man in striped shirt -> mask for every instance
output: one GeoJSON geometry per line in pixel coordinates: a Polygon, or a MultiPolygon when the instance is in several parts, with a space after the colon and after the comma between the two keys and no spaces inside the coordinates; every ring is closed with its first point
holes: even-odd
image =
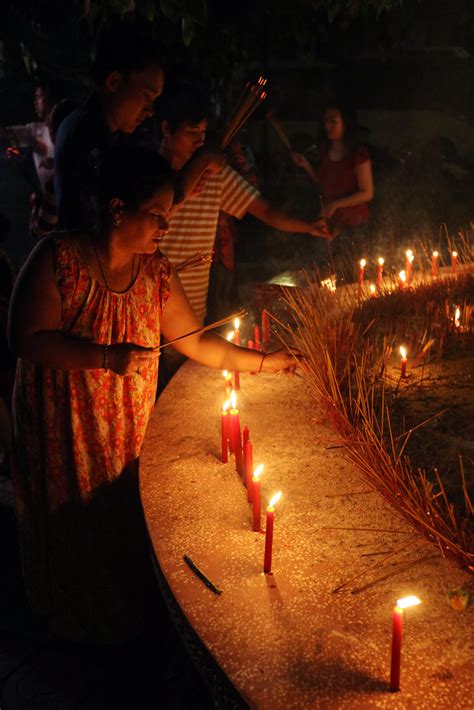
{"type": "MultiPolygon", "coordinates": [[[[270,226],[284,231],[309,234],[327,238],[323,220],[312,223],[288,216],[268,203],[259,192],[229,166],[221,167],[218,158],[210,155],[209,160],[203,159],[203,172],[197,188],[173,213],[169,222],[169,231],[163,238],[161,249],[175,267],[198,251],[209,254],[214,246],[218,217],[220,210],[240,219],[248,212],[270,226]]],[[[195,152],[204,145],[207,127],[207,107],[200,96],[190,92],[181,92],[163,99],[157,111],[160,116],[162,135],[161,154],[168,159],[173,170],[180,171],[188,162],[195,152]]],[[[198,318],[203,322],[205,318],[210,266],[209,261],[203,261],[200,265],[180,273],[180,278],[189,300],[198,318]]]]}

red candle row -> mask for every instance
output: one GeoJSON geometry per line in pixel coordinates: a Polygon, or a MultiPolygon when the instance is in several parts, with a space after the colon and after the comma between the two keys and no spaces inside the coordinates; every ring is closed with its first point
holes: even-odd
{"type": "MultiPolygon", "coordinates": [[[[399,272],[399,287],[403,288],[411,284],[413,277],[413,266],[414,256],[413,251],[409,249],[406,253],[405,269],[399,272]]],[[[384,263],[384,259],[382,257],[378,259],[377,280],[377,287],[373,286],[373,296],[376,290],[380,292],[381,288],[384,263]]],[[[361,294],[362,285],[364,278],[366,265],[367,265],[366,259],[361,259],[359,263],[358,284],[359,294],[361,294]]],[[[436,277],[439,273],[438,263],[439,255],[438,251],[433,251],[431,262],[431,275],[436,277]]],[[[457,267],[458,252],[452,250],[451,255],[451,263],[452,271],[455,272],[457,267]]]]}
{"type": "MultiPolygon", "coordinates": [[[[232,390],[230,400],[226,401],[221,411],[221,443],[222,447],[221,456],[222,463],[227,463],[229,452],[234,454],[236,469],[247,489],[247,500],[252,506],[252,526],[254,532],[261,532],[261,510],[260,477],[264,467],[262,463],[253,471],[253,447],[250,440],[249,429],[246,424],[241,434],[239,410],[236,405],[236,393],[232,390]]],[[[281,497],[281,492],[271,499],[266,511],[266,517],[264,567],[265,574],[271,572],[271,567],[275,505],[281,497]]]]}
{"type": "MultiPolygon", "coordinates": [[[[253,531],[261,533],[261,511],[260,478],[264,468],[262,463],[253,471],[253,448],[250,438],[249,428],[245,424],[241,435],[239,411],[236,405],[236,396],[233,390],[230,399],[225,403],[221,411],[222,425],[222,463],[228,463],[228,449],[234,453],[237,471],[242,477],[247,490],[247,501],[252,504],[253,531]]],[[[390,688],[391,692],[400,690],[400,676],[403,610],[411,606],[422,603],[417,597],[408,597],[398,601],[392,613],[392,638],[390,680],[390,688]]],[[[283,494],[279,492],[272,497],[266,510],[265,545],[263,570],[265,574],[271,573],[274,524],[275,518],[275,506],[283,494]]],[[[406,351],[402,346],[402,378],[406,372],[406,351]]]]}

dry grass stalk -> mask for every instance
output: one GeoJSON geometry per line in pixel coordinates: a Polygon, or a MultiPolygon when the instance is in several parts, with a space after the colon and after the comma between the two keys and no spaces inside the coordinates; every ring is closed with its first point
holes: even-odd
{"type": "MultiPolygon", "coordinates": [[[[441,477],[435,471],[435,480],[431,481],[423,469],[413,470],[405,449],[414,428],[401,434],[394,431],[390,408],[386,400],[383,377],[391,350],[400,335],[395,322],[385,329],[382,324],[389,322],[380,299],[379,312],[372,310],[362,318],[356,300],[340,293],[318,288],[319,276],[316,284],[309,279],[307,288],[298,290],[283,289],[283,297],[293,321],[291,325],[276,320],[280,337],[285,344],[295,347],[305,355],[302,367],[315,399],[326,419],[344,443],[346,457],[359,468],[367,482],[383,496],[415,530],[440,549],[443,555],[453,559],[474,573],[474,527],[472,503],[463,477],[465,508],[455,507],[448,499],[441,477]],[[374,319],[377,327],[371,324],[368,332],[367,327],[374,319]]],[[[431,317],[441,318],[443,299],[430,284],[421,298],[431,317]],[[431,302],[438,304],[429,309],[431,302]]],[[[425,327],[417,330],[423,334],[425,348],[435,324],[425,317],[425,327]]],[[[388,299],[387,310],[396,322],[400,309],[400,298],[395,298],[397,306],[388,299]]],[[[418,293],[410,296],[411,310],[406,309],[414,319],[413,302],[418,299],[418,293]]],[[[444,339],[452,332],[452,325],[448,327],[444,319],[444,339]]],[[[472,324],[463,334],[472,336],[472,324]]],[[[436,286],[443,291],[445,283],[436,286]]],[[[418,315],[423,318],[421,307],[418,315]]]]}

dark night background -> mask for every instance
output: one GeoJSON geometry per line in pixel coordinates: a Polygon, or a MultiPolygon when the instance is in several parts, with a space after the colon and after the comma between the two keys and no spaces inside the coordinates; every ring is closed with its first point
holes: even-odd
{"type": "MultiPolygon", "coordinates": [[[[474,2],[470,0],[266,0],[242,0],[234,3],[216,0],[136,0],[135,11],[145,22],[151,23],[169,58],[169,76],[191,73],[211,94],[214,126],[222,125],[226,112],[245,81],[261,73],[269,78],[270,105],[284,124],[295,149],[310,154],[318,136],[318,120],[325,98],[335,91],[350,98],[358,110],[362,136],[372,152],[375,186],[368,240],[373,254],[380,248],[386,256],[399,256],[414,242],[439,247],[440,225],[446,224],[449,233],[471,229],[474,176],[474,2]]],[[[159,645],[111,652],[51,646],[31,624],[23,595],[11,500],[1,488],[0,503],[0,710],[67,708],[137,708],[160,707],[168,708],[209,707],[209,699],[174,636],[161,641],[169,653],[160,656],[159,645]]],[[[88,93],[88,73],[96,37],[113,13],[130,11],[134,4],[123,0],[56,0],[4,0],[0,7],[0,125],[34,121],[33,94],[38,77],[62,81],[65,95],[80,99],[88,93]]],[[[293,165],[261,110],[249,123],[240,137],[253,153],[262,193],[281,207],[301,216],[314,217],[318,208],[313,185],[293,165]]],[[[242,285],[256,276],[268,278],[284,270],[307,266],[321,257],[321,245],[308,235],[295,240],[246,218],[241,223],[236,265],[242,285]]],[[[35,177],[28,152],[14,163],[6,158],[4,145],[0,145],[0,211],[11,220],[11,232],[4,246],[15,264],[19,265],[31,246],[28,234],[29,197],[35,177]]]]}

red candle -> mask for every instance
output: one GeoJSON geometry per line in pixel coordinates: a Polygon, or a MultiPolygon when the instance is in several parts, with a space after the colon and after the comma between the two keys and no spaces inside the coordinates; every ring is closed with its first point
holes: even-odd
{"type": "Polygon", "coordinates": [[[457,260],[458,254],[456,251],[452,251],[451,255],[451,259],[452,271],[455,272],[456,270],[457,264],[457,260]]]}
{"type": "Polygon", "coordinates": [[[359,263],[359,267],[358,282],[359,290],[361,289],[364,277],[365,269],[366,265],[366,261],[365,259],[361,259],[359,263]]]}
{"type": "Polygon", "coordinates": [[[250,437],[249,434],[249,428],[247,424],[245,424],[242,431],[242,442],[243,448],[247,442],[248,442],[250,437]]]}
{"type": "Polygon", "coordinates": [[[229,414],[228,409],[230,405],[230,400],[225,402],[221,411],[221,436],[222,448],[221,459],[222,463],[228,463],[228,452],[229,430],[229,414]]]}
{"type": "Polygon", "coordinates": [[[261,507],[260,484],[260,476],[264,467],[261,463],[254,472],[252,478],[252,500],[253,522],[253,532],[260,532],[261,528],[261,507]]]}
{"type": "Polygon", "coordinates": [[[266,309],[262,309],[262,314],[261,322],[262,328],[262,336],[264,348],[268,346],[270,342],[270,320],[269,315],[266,309]]]}
{"type": "Polygon", "coordinates": [[[259,326],[256,322],[254,325],[254,346],[256,350],[260,350],[261,349],[260,330],[259,326]]]}
{"type": "Polygon", "coordinates": [[[431,266],[431,274],[433,277],[438,275],[438,259],[439,255],[438,251],[433,251],[432,255],[431,266]]]}
{"type": "Polygon", "coordinates": [[[378,260],[377,281],[377,290],[380,291],[381,289],[382,280],[383,272],[384,260],[381,256],[378,260]]]}
{"type": "MultiPolygon", "coordinates": [[[[240,333],[237,327],[237,329],[227,335],[227,339],[229,342],[233,342],[237,345],[240,345],[240,333]],[[236,338],[238,338],[238,343],[236,339],[236,338]]],[[[238,371],[234,371],[233,375],[234,383],[233,389],[240,390],[240,377],[238,371]]],[[[238,323],[238,319],[234,322],[238,323]]],[[[232,374],[231,379],[232,381],[232,374]]]]}
{"type": "Polygon", "coordinates": [[[275,504],[281,499],[281,491],[276,494],[272,497],[266,510],[266,529],[265,542],[264,565],[264,573],[270,573],[272,566],[272,556],[273,536],[275,509],[275,504]]]}
{"type": "Polygon", "coordinates": [[[248,340],[247,343],[247,348],[250,349],[255,349],[254,342],[253,340],[248,340]]]}
{"type": "Polygon", "coordinates": [[[226,399],[230,399],[231,395],[232,387],[232,374],[230,373],[226,370],[224,370],[223,373],[225,385],[226,399]]]}
{"type": "Polygon", "coordinates": [[[392,613],[392,636],[391,659],[390,682],[390,689],[392,692],[399,691],[400,687],[400,672],[401,650],[403,619],[403,610],[397,606],[395,606],[392,613]]]}
{"type": "Polygon", "coordinates": [[[240,324],[240,321],[237,317],[234,321],[234,336],[233,340],[236,345],[240,346],[241,344],[240,332],[239,328],[240,324]]]}
{"type": "Polygon", "coordinates": [[[414,258],[413,251],[409,249],[409,250],[406,251],[406,261],[405,265],[406,277],[407,284],[410,284],[412,280],[413,274],[413,270],[412,265],[414,258]]]}
{"type": "Polygon", "coordinates": [[[407,352],[405,347],[401,346],[400,348],[401,360],[401,375],[402,379],[407,377],[406,373],[407,365],[407,352]]]}
{"type": "Polygon", "coordinates": [[[248,439],[244,446],[244,466],[245,478],[244,478],[247,489],[247,499],[250,504],[252,501],[252,482],[253,460],[253,447],[251,441],[248,439]]]}
{"type": "Polygon", "coordinates": [[[391,658],[390,683],[390,691],[395,692],[400,690],[400,673],[402,636],[404,609],[422,603],[416,596],[411,596],[397,601],[397,605],[394,608],[392,614],[392,635],[391,658]]]}
{"type": "Polygon", "coordinates": [[[231,395],[231,401],[232,407],[229,412],[230,416],[230,424],[231,428],[230,433],[232,450],[235,457],[235,463],[237,472],[242,476],[243,470],[241,434],[239,411],[236,406],[236,397],[234,389],[231,395]]]}

